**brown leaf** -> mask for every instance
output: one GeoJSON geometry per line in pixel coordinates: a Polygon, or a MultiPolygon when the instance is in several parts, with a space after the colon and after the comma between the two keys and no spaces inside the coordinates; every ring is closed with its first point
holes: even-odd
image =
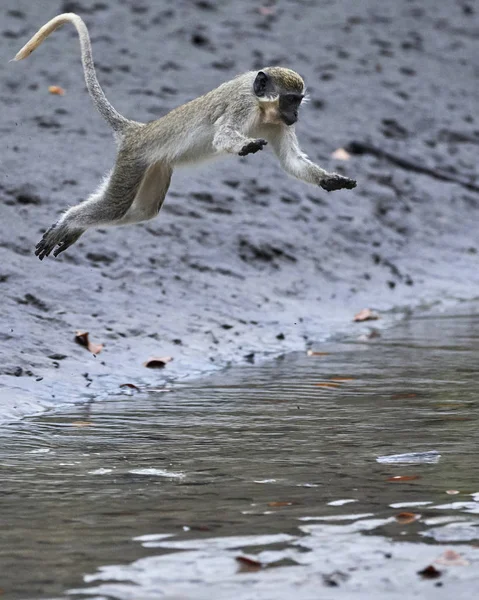
{"type": "Polygon", "coordinates": [[[453,550],[446,550],[443,554],[438,557],[434,562],[438,564],[449,566],[467,566],[471,563],[466,559],[464,558],[458,553],[453,550]]]}
{"type": "Polygon", "coordinates": [[[413,522],[419,519],[420,515],[414,513],[406,512],[400,512],[402,513],[398,513],[395,517],[396,521],[401,524],[408,524],[413,522]]]}
{"type": "Polygon", "coordinates": [[[460,493],[460,491],[456,490],[446,490],[446,492],[445,493],[449,495],[456,495],[460,493]]]}
{"type": "Polygon", "coordinates": [[[354,316],[353,321],[358,322],[362,322],[371,320],[375,320],[379,319],[379,315],[375,313],[370,309],[364,308],[366,309],[363,309],[358,313],[354,316]]]}
{"type": "Polygon", "coordinates": [[[403,476],[397,475],[396,476],[392,476],[387,479],[387,481],[393,482],[397,482],[410,481],[420,479],[420,475],[407,475],[403,476]]]}
{"type": "Polygon", "coordinates": [[[134,384],[129,383],[125,383],[118,386],[121,388],[126,388],[133,389],[139,391],[140,389],[139,387],[134,384]]]}
{"type": "Polygon", "coordinates": [[[258,8],[258,12],[263,16],[271,16],[275,14],[276,10],[276,8],[272,6],[262,6],[258,8]]]}
{"type": "Polygon", "coordinates": [[[345,161],[350,159],[350,154],[343,148],[339,148],[333,152],[331,156],[332,158],[345,161]]]}
{"type": "Polygon", "coordinates": [[[92,343],[89,339],[89,333],[82,331],[77,331],[74,338],[75,342],[87,348],[92,354],[96,354],[100,353],[104,346],[103,344],[98,344],[92,343]]]}
{"type": "Polygon", "coordinates": [[[77,422],[72,422],[71,425],[75,427],[86,427],[93,426],[93,424],[92,422],[84,421],[75,421],[77,422]]]}
{"type": "Polygon", "coordinates": [[[424,578],[428,579],[432,579],[437,578],[441,576],[442,572],[436,569],[433,565],[429,565],[420,571],[416,572],[424,578]]]}
{"type": "Polygon", "coordinates": [[[49,86],[48,89],[49,93],[50,93],[54,95],[63,95],[65,94],[65,90],[62,87],[58,86],[49,86]]]}
{"type": "Polygon", "coordinates": [[[144,363],[143,363],[145,367],[150,368],[163,368],[169,362],[173,360],[173,358],[168,356],[164,356],[166,357],[152,357],[149,359],[144,363]]]}
{"type": "Polygon", "coordinates": [[[326,352],[322,352],[310,350],[307,351],[307,356],[326,356],[330,354],[331,353],[326,352]]]}
{"type": "Polygon", "coordinates": [[[339,383],[327,382],[321,382],[319,383],[315,383],[314,385],[318,387],[333,388],[341,387],[339,383]]]}
{"type": "Polygon", "coordinates": [[[291,506],[297,504],[296,502],[290,501],[274,501],[272,502],[268,502],[268,506],[271,507],[282,507],[291,506]]]}
{"type": "Polygon", "coordinates": [[[241,570],[250,571],[257,571],[263,567],[262,563],[258,561],[245,556],[238,556],[234,558],[241,566],[241,570]]]}

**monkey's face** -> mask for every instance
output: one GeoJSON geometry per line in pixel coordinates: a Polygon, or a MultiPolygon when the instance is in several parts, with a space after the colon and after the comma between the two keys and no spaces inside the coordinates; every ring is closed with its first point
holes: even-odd
{"type": "Polygon", "coordinates": [[[301,103],[304,97],[304,82],[298,74],[291,70],[278,67],[273,67],[257,73],[254,83],[254,93],[263,106],[263,112],[266,117],[265,122],[274,123],[283,123],[289,126],[293,125],[298,119],[298,111],[301,103]],[[274,115],[270,114],[274,111],[274,115]]]}
{"type": "Polygon", "coordinates": [[[280,94],[279,99],[278,108],[281,118],[285,124],[289,126],[294,124],[298,119],[298,110],[301,103],[304,97],[304,94],[290,93],[283,93],[285,94],[280,94]]]}

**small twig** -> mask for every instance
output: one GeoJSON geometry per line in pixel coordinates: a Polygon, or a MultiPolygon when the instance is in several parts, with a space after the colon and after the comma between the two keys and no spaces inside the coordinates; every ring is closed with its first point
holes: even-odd
{"type": "Polygon", "coordinates": [[[352,154],[371,154],[378,157],[386,159],[400,167],[408,170],[429,175],[434,178],[444,181],[455,182],[472,191],[479,192],[479,185],[473,183],[463,177],[446,172],[438,169],[434,169],[418,163],[410,159],[402,157],[386,150],[377,147],[369,143],[353,141],[345,148],[352,154]]]}

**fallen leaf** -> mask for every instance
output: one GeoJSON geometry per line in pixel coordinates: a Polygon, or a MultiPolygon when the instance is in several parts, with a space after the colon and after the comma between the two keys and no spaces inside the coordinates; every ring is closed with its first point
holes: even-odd
{"type": "Polygon", "coordinates": [[[166,357],[153,357],[149,359],[144,363],[143,363],[145,367],[150,368],[163,368],[169,362],[173,360],[173,358],[168,356],[164,356],[166,357]]]}
{"type": "Polygon", "coordinates": [[[49,86],[48,89],[49,93],[50,93],[54,95],[63,95],[65,94],[65,90],[62,87],[58,86],[49,86]]]}
{"type": "Polygon", "coordinates": [[[125,383],[118,386],[121,388],[126,388],[133,389],[139,391],[140,389],[139,387],[134,384],[129,383],[125,383]]]}
{"type": "Polygon", "coordinates": [[[360,341],[368,341],[372,339],[380,338],[381,336],[380,332],[375,329],[371,329],[371,331],[367,333],[362,334],[356,338],[360,341]]]}
{"type": "Polygon", "coordinates": [[[75,427],[86,427],[93,426],[93,424],[92,422],[82,421],[78,421],[76,422],[72,422],[71,425],[75,427]]]}
{"type": "Polygon", "coordinates": [[[341,387],[339,383],[327,382],[321,382],[319,383],[315,383],[314,385],[318,387],[333,388],[341,387]]]}
{"type": "Polygon", "coordinates": [[[192,531],[211,531],[211,529],[209,526],[205,525],[192,525],[188,528],[192,531]]]}
{"type": "Polygon", "coordinates": [[[92,343],[89,339],[89,333],[82,331],[77,331],[74,338],[75,342],[87,348],[92,354],[96,354],[100,353],[104,346],[103,344],[98,344],[92,343]]]}
{"type": "Polygon", "coordinates": [[[271,507],[280,507],[291,506],[298,503],[291,501],[275,501],[271,502],[268,502],[268,506],[271,507]]]}
{"type": "Polygon", "coordinates": [[[276,10],[276,8],[272,6],[262,6],[258,8],[258,12],[263,16],[271,16],[275,14],[276,10]]]}
{"type": "Polygon", "coordinates": [[[458,553],[453,550],[446,550],[442,555],[437,558],[434,562],[438,564],[449,566],[467,566],[471,563],[464,558],[458,553]]]}
{"type": "Polygon", "coordinates": [[[253,571],[257,571],[263,567],[262,563],[254,559],[244,556],[238,556],[234,558],[241,564],[242,570],[253,571]]]}
{"type": "Polygon", "coordinates": [[[343,148],[339,148],[333,152],[331,156],[333,158],[339,160],[349,160],[350,158],[350,154],[343,148]]]}
{"type": "Polygon", "coordinates": [[[379,315],[375,313],[370,309],[363,309],[358,313],[354,316],[353,321],[358,322],[362,322],[371,320],[375,320],[379,319],[379,315]]]}
{"type": "Polygon", "coordinates": [[[420,475],[407,475],[403,476],[397,475],[398,476],[393,476],[388,478],[387,481],[394,482],[410,481],[420,479],[420,475]]]}
{"type": "Polygon", "coordinates": [[[432,579],[437,578],[441,576],[441,571],[437,570],[433,565],[429,565],[420,571],[416,572],[424,578],[428,579],[432,579]]]}
{"type": "Polygon", "coordinates": [[[456,490],[446,490],[446,492],[445,493],[449,495],[456,495],[460,493],[460,491],[456,490]]]}
{"type": "Polygon", "coordinates": [[[420,515],[414,513],[406,512],[400,512],[402,513],[398,513],[395,517],[396,521],[401,524],[408,524],[413,522],[419,519],[420,515]]]}
{"type": "Polygon", "coordinates": [[[332,377],[331,376],[330,381],[337,382],[352,381],[355,379],[351,377],[332,377]]]}
{"type": "Polygon", "coordinates": [[[326,356],[330,354],[331,353],[326,352],[322,352],[310,350],[307,351],[307,356],[326,356]]]}

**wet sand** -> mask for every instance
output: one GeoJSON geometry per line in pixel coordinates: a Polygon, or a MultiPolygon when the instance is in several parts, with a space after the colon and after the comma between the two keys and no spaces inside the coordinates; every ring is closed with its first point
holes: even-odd
{"type": "Polygon", "coordinates": [[[477,181],[478,21],[473,3],[428,0],[404,2],[337,0],[284,2],[262,13],[260,3],[251,1],[110,2],[5,0],[2,4],[0,94],[2,102],[1,129],[0,310],[0,420],[7,420],[73,400],[105,397],[127,381],[157,385],[169,378],[195,376],[210,370],[304,348],[331,335],[352,331],[351,316],[366,305],[387,312],[477,296],[479,289],[477,262],[477,194],[461,183],[446,182],[369,154],[355,155],[347,162],[332,159],[331,152],[358,139],[471,182],[477,181]],[[357,189],[329,194],[286,177],[269,151],[242,159],[238,157],[175,174],[164,208],[157,219],[138,226],[89,232],[58,260],[37,261],[32,250],[44,231],[65,208],[87,197],[114,162],[114,145],[107,127],[95,112],[84,89],[75,30],[65,27],[53,35],[30,59],[20,63],[7,62],[37,28],[54,15],[70,9],[80,13],[90,28],[99,78],[113,104],[126,116],[147,122],[242,71],[270,64],[284,64],[297,70],[306,78],[311,102],[303,108],[297,134],[310,158],[358,180],[357,189]],[[106,344],[96,359],[72,340],[76,330],[88,330],[93,340],[106,344]],[[173,356],[174,360],[161,372],[142,367],[148,356],[173,356]],[[64,97],[47,93],[51,84],[65,88],[64,97]]]}

